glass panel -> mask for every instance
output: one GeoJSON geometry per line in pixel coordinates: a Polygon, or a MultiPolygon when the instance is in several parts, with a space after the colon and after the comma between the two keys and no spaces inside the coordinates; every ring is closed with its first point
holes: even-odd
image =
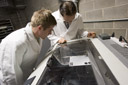
{"type": "Polygon", "coordinates": [[[80,57],[77,59],[82,58],[83,58],[89,62],[88,59],[89,61],[89,57],[87,60],[88,55],[87,48],[88,50],[87,41],[85,40],[79,40],[81,41],[77,41],[63,44],[59,45],[53,54],[59,62],[63,65],[67,65],[72,64],[68,62],[70,62],[70,59],[75,60],[71,57],[75,57],[73,58],[80,57]],[[86,58],[83,57],[84,55],[85,57],[86,58]]]}

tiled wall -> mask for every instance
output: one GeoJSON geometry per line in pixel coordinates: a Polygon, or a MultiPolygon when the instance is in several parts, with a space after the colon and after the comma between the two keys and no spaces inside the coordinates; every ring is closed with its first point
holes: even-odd
{"type": "Polygon", "coordinates": [[[127,21],[128,17],[128,0],[80,0],[79,5],[79,12],[82,14],[85,28],[85,30],[91,31],[95,31],[98,34],[103,33],[107,33],[111,35],[113,31],[114,33],[115,31],[116,37],[119,37],[121,35],[128,39],[128,19],[127,21]],[[102,21],[100,22],[95,22],[97,21],[102,21]],[[101,22],[103,21],[108,21],[106,22],[101,22]],[[126,19],[124,22],[123,19],[126,19]],[[86,22],[90,22],[91,23],[86,23],[86,22]],[[116,20],[120,20],[119,21],[115,21],[116,20]],[[113,21],[111,20],[115,20],[113,21]]]}
{"type": "MultiPolygon", "coordinates": [[[[90,31],[94,31],[98,34],[102,33],[106,33],[111,34],[113,32],[115,32],[116,36],[119,37],[121,35],[128,39],[128,21],[118,21],[100,22],[93,22],[87,23],[85,22],[94,21],[102,21],[120,19],[127,19],[128,17],[128,0],[78,0],[79,2],[79,11],[83,18],[85,29],[86,30],[90,31]]],[[[25,26],[28,21],[30,21],[32,15],[34,11],[38,10],[39,9],[44,8],[49,9],[54,12],[54,11],[58,10],[60,3],[61,0],[30,0],[25,0],[26,7],[25,10],[11,11],[0,9],[0,19],[4,19],[6,18],[11,19],[16,30],[17,29],[18,29],[25,26]]]]}

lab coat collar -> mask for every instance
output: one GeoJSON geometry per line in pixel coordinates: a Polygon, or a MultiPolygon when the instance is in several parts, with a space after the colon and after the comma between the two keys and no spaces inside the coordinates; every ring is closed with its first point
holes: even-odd
{"type": "Polygon", "coordinates": [[[32,31],[31,23],[28,23],[25,28],[24,30],[26,31],[27,35],[29,38],[28,38],[31,42],[32,43],[39,47],[40,49],[42,46],[42,40],[43,39],[39,38],[39,44],[37,41],[32,31]]]}
{"type": "Polygon", "coordinates": [[[31,41],[32,40],[36,40],[36,39],[32,31],[31,23],[28,23],[25,28],[26,33],[27,33],[30,40],[31,41]]]}
{"type": "MultiPolygon", "coordinates": [[[[59,10],[57,11],[58,13],[60,15],[55,18],[57,19],[60,20],[58,19],[65,21],[63,18],[63,16],[61,15],[59,10]]],[[[75,18],[74,17],[73,21],[77,19],[78,17],[78,13],[76,13],[75,18]]]]}

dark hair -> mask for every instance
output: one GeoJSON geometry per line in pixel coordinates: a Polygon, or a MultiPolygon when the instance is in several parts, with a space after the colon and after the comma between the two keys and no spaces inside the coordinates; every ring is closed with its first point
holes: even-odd
{"type": "Polygon", "coordinates": [[[36,27],[40,25],[45,29],[43,30],[45,30],[51,26],[53,26],[57,24],[57,23],[55,19],[51,13],[51,11],[46,9],[40,9],[42,10],[35,11],[31,19],[31,23],[32,27],[36,27]]]}
{"type": "Polygon", "coordinates": [[[74,3],[75,2],[69,1],[64,1],[66,2],[62,2],[62,4],[61,4],[59,9],[62,16],[64,16],[64,14],[68,16],[72,16],[72,15],[76,14],[76,7],[74,3]]]}

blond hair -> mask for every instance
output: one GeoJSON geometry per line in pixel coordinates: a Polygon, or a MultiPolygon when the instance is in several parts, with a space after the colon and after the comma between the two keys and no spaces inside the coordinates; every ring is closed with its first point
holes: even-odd
{"type": "Polygon", "coordinates": [[[35,11],[31,19],[31,25],[32,27],[36,27],[40,25],[44,28],[44,30],[50,27],[51,26],[53,26],[57,24],[55,19],[52,15],[50,10],[44,9],[40,9],[42,10],[35,11]]]}

